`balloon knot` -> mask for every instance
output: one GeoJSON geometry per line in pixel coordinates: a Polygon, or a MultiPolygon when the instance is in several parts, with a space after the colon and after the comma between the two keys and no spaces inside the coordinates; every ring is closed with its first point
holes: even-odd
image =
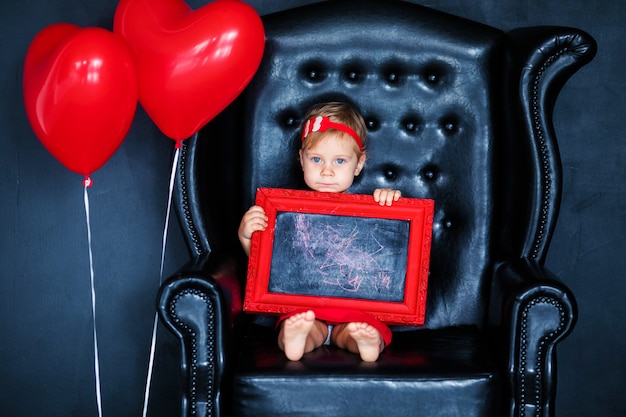
{"type": "Polygon", "coordinates": [[[182,142],[183,140],[181,139],[177,139],[179,140],[176,140],[175,148],[178,149],[182,148],[182,142]]]}
{"type": "Polygon", "coordinates": [[[92,179],[88,176],[85,176],[84,180],[83,181],[83,185],[86,189],[87,188],[91,187],[93,183],[92,179]]]}

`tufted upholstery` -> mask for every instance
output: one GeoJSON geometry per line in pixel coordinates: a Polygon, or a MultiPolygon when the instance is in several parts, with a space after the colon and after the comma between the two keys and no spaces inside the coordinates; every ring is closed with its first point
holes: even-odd
{"type": "Polygon", "coordinates": [[[163,285],[158,305],[163,321],[181,340],[181,368],[186,385],[183,397],[183,415],[236,415],[247,416],[312,415],[485,416],[490,415],[553,416],[555,346],[573,327],[577,311],[572,293],[542,266],[558,213],[561,182],[557,142],[551,120],[553,104],[564,81],[595,54],[595,43],[584,31],[559,27],[523,28],[509,33],[414,4],[377,1],[344,1],[317,4],[263,17],[267,36],[265,57],[254,80],[241,97],[195,137],[185,141],[176,191],[179,214],[193,260],[163,285]],[[253,203],[256,187],[303,188],[297,155],[300,118],[311,104],[329,100],[351,101],[363,112],[368,128],[368,162],[351,191],[368,194],[378,187],[400,188],[405,196],[433,198],[436,205],[426,319],[424,329],[396,329],[395,341],[374,366],[365,366],[348,353],[328,348],[308,355],[300,362],[288,363],[276,346],[275,334],[264,318],[239,316],[245,261],[236,239],[236,228],[244,210],[253,203]]]}

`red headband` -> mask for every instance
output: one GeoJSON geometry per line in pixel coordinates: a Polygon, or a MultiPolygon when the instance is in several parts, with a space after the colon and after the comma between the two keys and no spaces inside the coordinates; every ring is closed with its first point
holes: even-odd
{"type": "Polygon", "coordinates": [[[358,134],[351,128],[343,124],[332,122],[328,116],[318,116],[317,117],[309,119],[304,126],[302,134],[302,142],[311,132],[324,132],[330,129],[338,130],[349,134],[355,141],[362,152],[364,149],[363,144],[358,134]]]}

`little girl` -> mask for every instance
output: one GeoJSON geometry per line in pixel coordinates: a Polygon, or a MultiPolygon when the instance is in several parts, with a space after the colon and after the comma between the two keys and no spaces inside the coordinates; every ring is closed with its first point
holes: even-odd
{"type": "MultiPolygon", "coordinates": [[[[366,135],[365,123],[362,116],[352,105],[338,102],[317,104],[307,112],[302,130],[302,145],[298,155],[306,184],[312,191],[342,193],[347,191],[363,168],[366,158],[364,146],[366,135]]],[[[303,311],[297,311],[280,318],[279,325],[278,344],[289,360],[298,361],[305,354],[322,345],[332,344],[359,355],[363,361],[370,362],[376,361],[382,351],[391,341],[391,331],[387,326],[368,313],[355,310],[315,308],[303,311]]],[[[267,226],[267,217],[260,206],[252,206],[243,216],[238,232],[239,239],[245,251],[249,256],[252,234],[256,231],[263,231],[267,226]]],[[[374,190],[373,199],[382,206],[389,206],[401,197],[400,191],[384,188],[374,190]]]]}

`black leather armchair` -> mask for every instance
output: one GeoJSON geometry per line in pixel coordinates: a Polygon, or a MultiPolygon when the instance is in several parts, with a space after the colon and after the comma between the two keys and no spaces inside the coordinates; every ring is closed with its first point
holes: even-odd
{"type": "Polygon", "coordinates": [[[267,36],[265,57],[256,76],[243,95],[198,134],[184,142],[176,191],[178,213],[193,259],[162,286],[157,306],[163,322],[181,340],[182,416],[248,416],[554,416],[556,345],[573,329],[577,313],[574,295],[543,266],[558,212],[561,189],[561,167],[551,113],[561,87],[574,72],[593,58],[596,46],[591,36],[574,28],[542,27],[503,31],[417,5],[399,2],[354,0],[319,3],[263,17],[267,36]],[[297,362],[289,362],[278,348],[272,318],[240,314],[246,263],[235,233],[242,214],[252,203],[257,187],[302,188],[301,175],[296,155],[302,114],[311,104],[328,100],[352,101],[363,112],[368,126],[368,161],[352,192],[368,194],[378,186],[401,189],[404,196],[432,198],[436,204],[426,317],[424,328],[394,328],[394,341],[374,364],[362,363],[356,355],[332,348],[320,348],[297,362]]]}

